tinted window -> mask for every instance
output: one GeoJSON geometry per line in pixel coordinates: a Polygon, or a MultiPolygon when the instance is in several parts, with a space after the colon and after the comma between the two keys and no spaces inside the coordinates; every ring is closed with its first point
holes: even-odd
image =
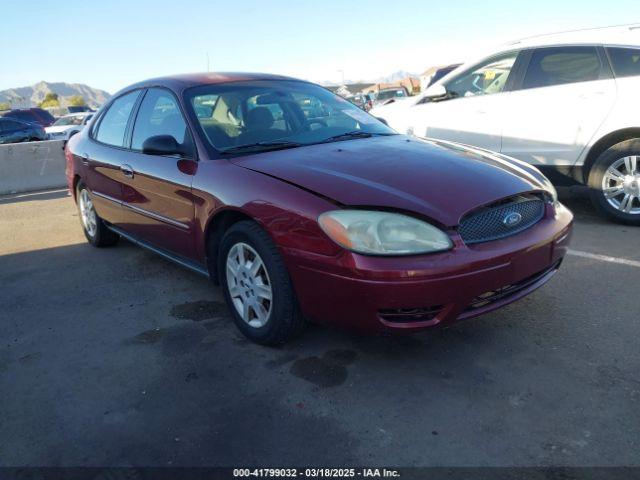
{"type": "Polygon", "coordinates": [[[506,54],[495,57],[480,64],[453,78],[446,83],[445,87],[449,93],[456,97],[484,95],[489,94],[499,93],[503,91],[506,85],[509,75],[519,52],[511,52],[506,54]]]}
{"type": "Polygon", "coordinates": [[[606,48],[615,74],[617,77],[640,76],[640,49],[626,48],[606,48]]]}
{"type": "Polygon", "coordinates": [[[600,76],[601,64],[595,47],[561,47],[540,49],[533,52],[523,83],[523,88],[535,88],[597,80],[600,76]]]}
{"type": "Polygon", "coordinates": [[[124,138],[128,120],[131,112],[141,91],[134,91],[120,97],[114,101],[103,116],[99,125],[97,133],[95,137],[97,141],[107,144],[117,146],[123,146],[124,142],[124,138]]]}
{"type": "Polygon", "coordinates": [[[52,122],[56,119],[51,115],[51,113],[46,110],[42,109],[34,109],[33,111],[37,117],[38,117],[50,122],[52,122]]]}
{"type": "Polygon", "coordinates": [[[138,114],[136,120],[133,133],[132,148],[138,150],[142,150],[142,146],[145,140],[153,136],[162,135],[170,135],[174,137],[179,144],[184,144],[187,133],[187,127],[180,110],[174,97],[171,93],[166,90],[160,89],[149,89],[143,100],[138,114]]]}

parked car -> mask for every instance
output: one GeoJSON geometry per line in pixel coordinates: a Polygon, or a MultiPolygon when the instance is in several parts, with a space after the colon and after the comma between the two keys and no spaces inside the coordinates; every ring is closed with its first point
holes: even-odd
{"type": "Polygon", "coordinates": [[[363,94],[359,93],[347,99],[355,105],[363,110],[368,111],[372,108],[372,102],[370,96],[367,94],[363,94]]]}
{"type": "Polygon", "coordinates": [[[535,165],[557,184],[577,182],[589,185],[593,202],[600,212],[614,220],[640,226],[640,117],[636,111],[640,100],[640,26],[629,26],[542,36],[511,43],[481,58],[460,67],[435,84],[419,97],[374,109],[371,114],[384,119],[397,131],[414,135],[455,141],[497,151],[535,165]]]}
{"type": "Polygon", "coordinates": [[[379,91],[376,95],[375,99],[373,102],[373,107],[377,106],[384,105],[391,103],[399,99],[405,99],[410,97],[405,87],[398,87],[396,88],[384,89],[379,91]]]}
{"type": "Polygon", "coordinates": [[[25,122],[34,123],[43,127],[49,127],[56,119],[47,111],[41,108],[25,108],[23,109],[14,109],[1,113],[0,115],[4,117],[17,119],[25,122]]]}
{"type": "Polygon", "coordinates": [[[283,343],[299,333],[308,319],[371,332],[410,332],[480,315],[524,297],[553,277],[565,253],[572,225],[572,213],[558,202],[554,187],[537,169],[517,160],[448,142],[425,141],[400,135],[344,99],[319,86],[286,77],[252,74],[201,74],[162,78],[135,84],[116,94],[83,131],[69,139],[66,149],[68,183],[76,201],[85,236],[96,247],[115,244],[121,236],[219,282],[237,327],[250,339],[265,344],[283,343]],[[310,99],[326,116],[307,118],[303,107],[310,99]]]}
{"type": "Polygon", "coordinates": [[[0,117],[0,144],[15,143],[29,141],[37,141],[46,139],[46,134],[43,128],[39,126],[31,123],[25,122],[11,118],[0,117]]]}
{"type": "Polygon", "coordinates": [[[72,113],[59,118],[50,127],[44,128],[50,140],[67,140],[84,128],[84,127],[92,117],[94,113],[85,112],[81,113],[72,113]]]}
{"type": "Polygon", "coordinates": [[[66,107],[69,113],[76,113],[89,112],[91,111],[90,107],[89,107],[85,105],[76,105],[74,106],[70,105],[66,107]]]}

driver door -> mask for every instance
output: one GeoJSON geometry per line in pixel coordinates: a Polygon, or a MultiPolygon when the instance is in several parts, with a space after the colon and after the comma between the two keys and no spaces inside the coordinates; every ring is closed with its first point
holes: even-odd
{"type": "Polygon", "coordinates": [[[508,85],[519,53],[515,51],[498,55],[484,61],[464,71],[444,84],[449,94],[446,99],[416,104],[413,108],[413,134],[438,139],[448,140],[496,151],[500,151],[504,112],[508,105],[508,85]]]}

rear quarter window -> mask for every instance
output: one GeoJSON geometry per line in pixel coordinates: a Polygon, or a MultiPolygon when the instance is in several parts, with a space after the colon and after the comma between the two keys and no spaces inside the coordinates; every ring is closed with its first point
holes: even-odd
{"type": "Polygon", "coordinates": [[[523,89],[536,88],[598,80],[600,77],[602,66],[596,48],[579,46],[577,47],[556,47],[537,49],[532,54],[523,83],[523,89]]]}
{"type": "Polygon", "coordinates": [[[616,77],[621,77],[640,76],[640,49],[634,48],[620,48],[615,47],[606,49],[609,56],[614,73],[616,77]]]}

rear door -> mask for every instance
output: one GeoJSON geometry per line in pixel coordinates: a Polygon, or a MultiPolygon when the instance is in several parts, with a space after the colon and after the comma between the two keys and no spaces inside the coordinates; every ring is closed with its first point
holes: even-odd
{"type": "Polygon", "coordinates": [[[527,52],[525,73],[510,95],[508,109],[504,111],[505,117],[501,152],[539,166],[569,166],[574,164],[588,143],[613,107],[616,95],[616,86],[602,50],[594,46],[564,46],[539,48],[527,52]]]}
{"type": "Polygon", "coordinates": [[[124,176],[121,166],[128,161],[129,153],[125,147],[125,140],[131,121],[132,114],[141,94],[140,89],[125,94],[115,99],[101,116],[90,134],[91,141],[83,144],[87,150],[77,152],[82,158],[83,167],[85,171],[84,178],[91,193],[93,203],[99,216],[106,221],[117,226],[122,226],[123,219],[122,210],[122,197],[124,176]]]}
{"type": "Polygon", "coordinates": [[[138,110],[133,127],[130,142],[130,154],[126,164],[130,171],[128,176],[123,178],[123,213],[127,231],[137,238],[169,252],[190,259],[196,258],[192,234],[194,226],[194,205],[191,193],[191,186],[197,163],[191,135],[177,99],[169,90],[161,88],[150,88],[146,92],[138,110]],[[183,156],[173,155],[150,155],[142,152],[144,143],[148,138],[161,135],[170,135],[191,154],[183,156]]]}

